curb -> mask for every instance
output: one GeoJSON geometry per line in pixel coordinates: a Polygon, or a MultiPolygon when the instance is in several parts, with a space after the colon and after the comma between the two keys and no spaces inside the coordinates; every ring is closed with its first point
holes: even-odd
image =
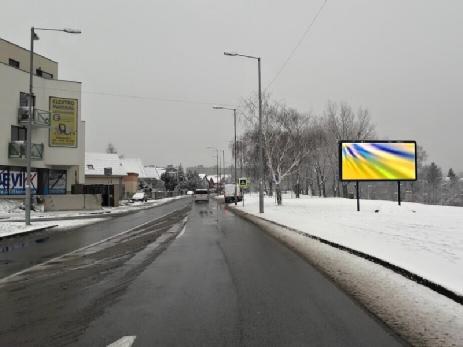
{"type": "Polygon", "coordinates": [[[319,242],[349,253],[382,266],[404,277],[428,288],[462,305],[463,305],[463,296],[456,293],[448,289],[441,285],[426,279],[421,276],[411,272],[405,269],[381,259],[370,255],[322,238],[301,231],[264,218],[253,215],[235,208],[231,206],[225,205],[229,210],[250,222],[256,225],[261,229],[265,229],[265,227],[259,224],[255,219],[259,219],[266,222],[293,232],[305,237],[310,238],[319,242]]]}
{"type": "Polygon", "coordinates": [[[43,227],[22,232],[14,234],[2,236],[0,236],[0,241],[4,241],[3,240],[17,237],[21,237],[32,233],[43,231],[57,227],[59,225],[51,225],[49,226],[43,227]]]}
{"type": "MultiPolygon", "coordinates": [[[[65,220],[76,220],[83,219],[119,217],[146,210],[171,203],[177,200],[182,200],[180,199],[173,199],[163,203],[152,206],[145,206],[141,208],[112,213],[110,212],[101,212],[93,213],[86,215],[65,216],[61,218],[56,217],[36,218],[32,218],[31,221],[34,222],[58,221],[65,220]]],[[[0,223],[10,222],[13,223],[24,223],[25,221],[24,219],[18,220],[9,220],[8,217],[6,219],[0,218],[0,223]]]]}

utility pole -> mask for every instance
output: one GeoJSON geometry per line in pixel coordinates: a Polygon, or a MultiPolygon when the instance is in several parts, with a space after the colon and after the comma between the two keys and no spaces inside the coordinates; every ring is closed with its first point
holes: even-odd
{"type": "Polygon", "coordinates": [[[248,58],[257,60],[258,64],[258,87],[259,109],[258,136],[258,140],[259,146],[258,150],[259,164],[258,170],[259,176],[259,212],[264,214],[264,196],[263,187],[264,173],[263,150],[263,143],[262,120],[262,103],[261,80],[261,57],[258,57],[229,52],[224,52],[224,55],[229,56],[236,56],[248,58]]]}
{"type": "MultiPolygon", "coordinates": [[[[235,206],[237,203],[237,153],[237,145],[236,124],[236,108],[230,108],[219,106],[214,106],[213,109],[222,110],[232,110],[234,113],[234,154],[235,168],[234,172],[235,178],[234,180],[235,184],[235,196],[234,194],[235,206]]],[[[232,174],[232,170],[230,166],[230,174],[232,174]]],[[[225,158],[224,160],[224,168],[225,166],[225,158]]]]}
{"type": "Polygon", "coordinates": [[[259,105],[259,177],[259,212],[264,214],[264,203],[263,184],[264,177],[263,154],[263,144],[262,121],[262,106],[261,83],[261,59],[259,56],[258,61],[258,83],[259,105]]]}
{"type": "Polygon", "coordinates": [[[31,27],[30,36],[30,60],[29,83],[29,94],[28,101],[29,99],[28,109],[29,113],[28,117],[26,139],[26,161],[27,161],[25,189],[25,224],[30,226],[31,222],[32,184],[31,170],[32,162],[32,126],[34,115],[34,107],[33,102],[34,98],[33,93],[33,79],[34,41],[39,39],[38,35],[34,32],[37,30],[46,31],[58,31],[70,34],[80,34],[81,30],[66,28],[62,29],[48,28],[37,28],[31,27]]]}

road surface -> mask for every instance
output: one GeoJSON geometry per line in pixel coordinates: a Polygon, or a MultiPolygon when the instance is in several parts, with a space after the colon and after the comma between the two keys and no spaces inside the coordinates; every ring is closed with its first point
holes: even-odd
{"type": "Polygon", "coordinates": [[[405,344],[386,327],[370,315],[305,261],[254,226],[225,210],[213,200],[208,203],[188,205],[170,205],[170,215],[161,214],[140,220],[144,225],[106,241],[57,258],[43,265],[34,267],[0,282],[0,345],[31,346],[40,345],[105,346],[124,337],[136,346],[393,346],[405,344]]]}

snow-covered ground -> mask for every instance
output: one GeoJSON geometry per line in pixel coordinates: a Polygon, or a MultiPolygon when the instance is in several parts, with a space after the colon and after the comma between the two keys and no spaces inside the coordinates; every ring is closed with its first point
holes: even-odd
{"type": "MultiPolygon", "coordinates": [[[[121,205],[117,207],[105,207],[99,210],[64,211],[43,212],[33,211],[31,213],[31,217],[35,219],[45,218],[44,219],[54,218],[58,219],[63,218],[81,218],[87,216],[91,217],[103,215],[120,214],[131,211],[145,209],[160,205],[176,199],[184,198],[186,196],[179,196],[177,197],[160,199],[158,200],[149,200],[146,202],[137,202],[121,201],[121,205]]],[[[0,224],[2,220],[11,221],[24,220],[24,210],[20,209],[21,202],[19,201],[0,199],[0,224]]]]}
{"type": "Polygon", "coordinates": [[[238,208],[252,214],[371,255],[384,260],[441,285],[461,295],[463,294],[463,207],[434,206],[415,203],[404,203],[399,207],[396,202],[376,200],[361,200],[361,212],[356,212],[356,201],[347,199],[306,197],[299,199],[284,197],[282,206],[276,206],[273,199],[268,197],[265,200],[265,212],[262,216],[258,211],[258,195],[246,195],[245,206],[238,204],[238,208]]]}
{"type": "Polygon", "coordinates": [[[66,229],[78,227],[102,221],[106,218],[93,218],[91,219],[62,220],[56,221],[38,222],[34,222],[29,226],[25,226],[25,223],[11,222],[6,222],[0,223],[0,238],[3,238],[9,236],[41,230],[48,227],[56,227],[61,229],[59,230],[66,230],[66,229]]]}
{"type": "Polygon", "coordinates": [[[38,212],[32,211],[31,216],[33,221],[31,226],[25,226],[24,221],[24,210],[19,208],[21,202],[9,200],[0,199],[0,238],[17,234],[26,233],[45,228],[55,226],[61,230],[77,227],[99,222],[113,215],[126,213],[133,211],[146,209],[161,205],[173,200],[184,198],[185,196],[169,198],[155,200],[149,200],[146,202],[140,202],[130,203],[125,200],[121,206],[112,208],[104,208],[100,210],[90,211],[67,211],[45,212],[38,212]],[[42,218],[45,221],[35,221],[42,218]]]}

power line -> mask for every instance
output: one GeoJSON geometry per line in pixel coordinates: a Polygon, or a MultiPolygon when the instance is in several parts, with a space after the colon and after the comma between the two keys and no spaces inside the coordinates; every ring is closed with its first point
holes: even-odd
{"type": "Polygon", "coordinates": [[[280,75],[287,65],[297,50],[304,40],[306,36],[307,36],[321,13],[327,2],[327,0],[324,0],[321,6],[309,25],[306,29],[294,48],[293,49],[280,68],[277,73],[271,81],[266,87],[264,90],[264,92],[268,90],[269,88],[280,75]]]}
{"type": "MultiPolygon", "coordinates": [[[[225,103],[204,101],[183,99],[175,98],[165,98],[153,96],[147,96],[124,94],[112,93],[100,91],[85,91],[81,91],[82,94],[97,95],[110,97],[134,99],[155,101],[164,102],[174,103],[193,104],[213,106],[214,105],[234,106],[233,104],[229,104],[225,103]]],[[[37,87],[36,89],[44,89],[61,91],[72,92],[76,92],[76,90],[57,88],[46,87],[46,88],[37,87]]]]}

